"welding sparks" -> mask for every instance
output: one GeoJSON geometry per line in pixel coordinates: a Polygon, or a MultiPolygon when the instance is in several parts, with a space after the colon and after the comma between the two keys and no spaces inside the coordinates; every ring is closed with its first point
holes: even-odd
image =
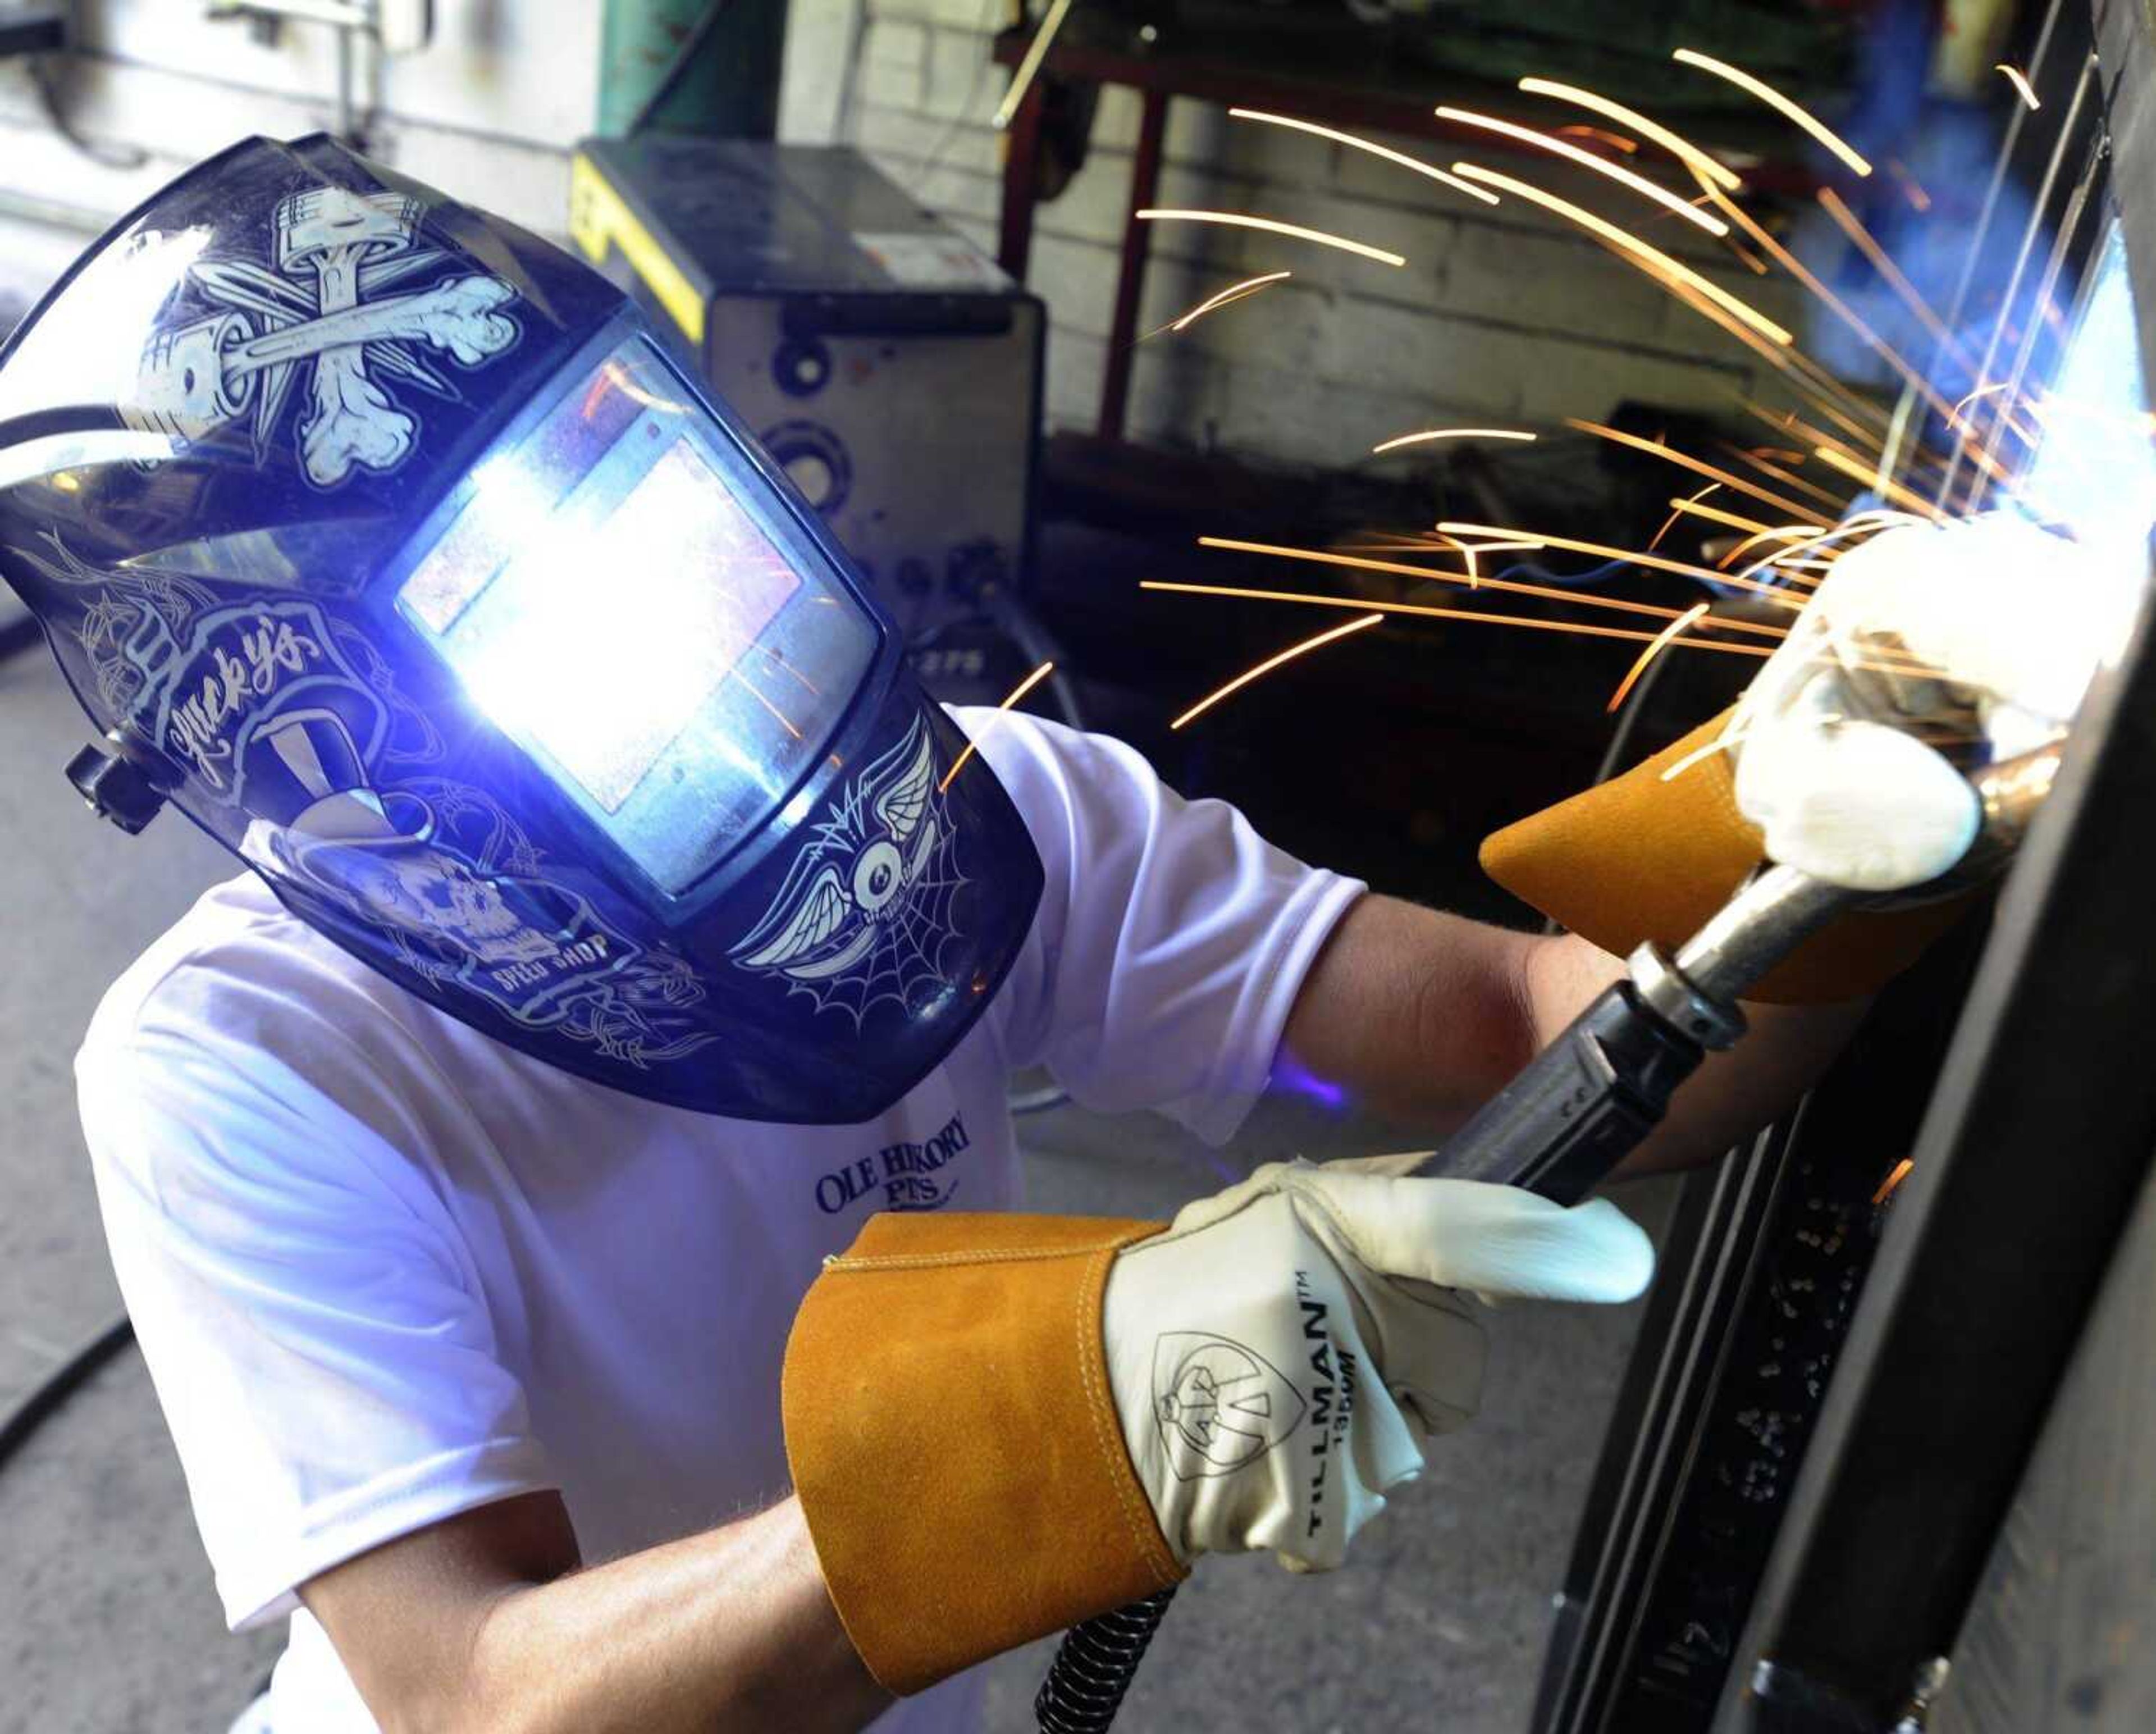
{"type": "Polygon", "coordinates": [[[1614,121],[1656,143],[1711,182],[1733,193],[1743,189],[1742,178],[1718,161],[1688,141],[1635,111],[1592,91],[1536,77],[1522,77],[1517,86],[1522,91],[1573,104],[1614,121]]]}
{"type": "Polygon", "coordinates": [[[1804,516],[1805,508],[1794,501],[1680,451],[1659,440],[1650,440],[1600,424],[1570,418],[1566,423],[1576,429],[1651,454],[1773,505],[1795,519],[1804,516]]]}
{"type": "Polygon", "coordinates": [[[1981,384],[1966,394],[1953,405],[1948,416],[1948,422],[1958,425],[1965,424],[1965,411],[1980,398],[2005,390],[2007,382],[2001,381],[1981,384]]]}
{"type": "MultiPolygon", "coordinates": [[[[1696,516],[1740,532],[1763,536],[1779,535],[1780,531],[1738,514],[1702,504],[1699,495],[1683,500],[1672,500],[1671,505],[1681,515],[1696,516]]],[[[1817,534],[1823,526],[1815,525],[1794,526],[1806,534],[1817,534]]]]}
{"type": "Polygon", "coordinates": [[[1619,226],[1540,188],[1473,164],[1455,163],[1455,172],[1469,179],[1494,186],[1559,214],[1647,265],[1655,273],[1671,277],[1705,296],[1775,343],[1786,346],[1794,343],[1793,335],[1748,305],[1662,252],[1637,239],[1619,226]]]}
{"type": "Polygon", "coordinates": [[[1138,221],[1186,221],[1243,228],[1318,244],[1398,268],[1406,264],[1404,256],[1337,235],[1269,218],[1241,213],[1175,208],[1143,208],[1134,213],[1138,221]]]}
{"type": "Polygon", "coordinates": [[[1725,80],[1774,108],[1816,139],[1860,177],[1868,177],[1872,172],[1868,162],[1808,110],[1756,77],[1724,62],[1687,49],[1679,49],[1672,55],[1676,61],[1725,80]]]}
{"type": "MultiPolygon", "coordinates": [[[[1805,444],[1804,448],[1792,451],[1785,448],[1789,461],[1802,463],[1810,444],[1834,442],[1835,438],[1789,411],[1774,411],[1741,393],[1736,400],[1739,406],[1772,428],[1799,436],[1805,444]]],[[[1860,444],[1882,449],[1881,439],[1849,417],[1836,412],[1830,403],[1816,405],[1825,415],[1860,444]]]]}
{"type": "Polygon", "coordinates": [[[1240,689],[1290,661],[1321,647],[1381,623],[1384,615],[1373,612],[1289,647],[1240,675],[1197,702],[1170,722],[1171,731],[1178,730],[1240,689]]]}
{"type": "Polygon", "coordinates": [[[1798,525],[1782,526],[1763,526],[1743,538],[1719,559],[1717,565],[1726,569],[1734,566],[1747,552],[1765,542],[1778,541],[1790,543],[1806,542],[1822,532],[1820,526],[1798,525]]]}
{"type": "MultiPolygon", "coordinates": [[[[1813,500],[1819,505],[1838,513],[1845,502],[1830,491],[1773,462],[1756,450],[1743,450],[1725,444],[1723,449],[1753,469],[1813,500]]],[[[1796,454],[1800,461],[1804,454],[1796,454]]]]}
{"type": "Polygon", "coordinates": [[[1614,714],[1653,659],[1683,632],[1707,613],[1710,604],[1703,602],[1695,605],[1675,619],[1644,649],[1614,691],[1604,709],[1614,714]]]}
{"type": "Polygon", "coordinates": [[[1935,522],[1947,522],[1947,516],[1921,496],[1890,479],[1881,479],[1875,471],[1837,447],[1821,445],[1815,449],[1815,457],[1868,488],[1883,480],[1880,491],[1887,498],[1935,522]]]}
{"type": "MultiPolygon", "coordinates": [[[[1602,544],[1544,535],[1544,544],[1550,548],[1614,560],[1717,583],[1735,583],[1765,594],[1781,606],[1799,608],[1774,586],[1741,580],[1696,564],[1602,544]]],[[[1522,533],[1502,527],[1445,521],[1436,526],[1445,534],[1505,536],[1522,533]]]]}
{"type": "MultiPolygon", "coordinates": [[[[1053,659],[1044,662],[1029,674],[996,707],[1000,711],[1009,711],[1054,670],[1053,659]]],[[[969,741],[939,782],[938,793],[947,791],[952,782],[978,749],[978,740],[977,736],[969,741]]]]}
{"type": "Polygon", "coordinates": [[[1496,196],[1419,159],[1357,136],[1301,119],[1235,106],[1229,110],[1231,118],[1248,120],[1297,131],[1365,152],[1430,178],[1493,207],[1501,203],[1496,196]]]}
{"type": "Polygon", "coordinates": [[[1629,156],[1636,154],[1639,149],[1638,141],[1607,130],[1583,123],[1573,123],[1552,129],[1556,135],[1589,140],[1606,146],[1629,156]]]}
{"type": "Polygon", "coordinates": [[[1708,494],[1717,490],[1720,485],[1710,483],[1686,500],[1672,499],[1671,513],[1648,542],[1646,550],[1650,552],[1659,546],[1664,538],[1691,507],[1696,505],[1708,494]]]}
{"type": "MultiPolygon", "coordinates": [[[[1623,598],[1584,593],[1576,590],[1491,577],[1482,577],[1328,551],[1209,536],[1199,538],[1200,546],[1406,577],[1421,581],[1469,582],[1471,587],[1534,597],[1576,606],[1597,608],[1662,620],[1674,618],[1679,611],[1658,605],[1623,598]]],[[[1784,628],[1760,623],[1731,621],[1731,629],[1778,639],[1787,635],[1784,628]]]]}
{"type": "Polygon", "coordinates": [[[1915,286],[1833,189],[1823,187],[1817,193],[1818,202],[1939,344],[1958,355],[1962,345],[1934,312],[1915,286]]]}
{"type": "Polygon", "coordinates": [[[1373,447],[1371,454],[1377,455],[1414,444],[1453,439],[1496,439],[1532,443],[1537,438],[1534,433],[1517,430],[1479,428],[1455,428],[1425,430],[1395,437],[1373,447]]]}
{"type": "Polygon", "coordinates": [[[1897,159],[1889,159],[1887,167],[1912,208],[1920,213],[1928,213],[1932,208],[1933,201],[1929,194],[1897,159]]]}
{"type": "MultiPolygon", "coordinates": [[[[1641,643],[1651,642],[1658,634],[1649,631],[1578,622],[1553,621],[1531,617],[1301,593],[1162,581],[1142,581],[1139,587],[1147,591],[1283,603],[1477,623],[1491,623],[1523,629],[1641,643]]],[[[1675,641],[1678,647],[1764,658],[1774,653],[1765,646],[1689,638],[1675,641]]]]}
{"type": "Polygon", "coordinates": [[[1897,1162],[1872,1196],[1871,1202],[1875,1207],[1885,1205],[1912,1172],[1913,1160],[1906,1157],[1897,1162]]]}
{"type": "Polygon", "coordinates": [[[1777,346],[1682,283],[1650,271],[1672,296],[1739,341],[1789,380],[1799,395],[1816,403],[1836,392],[1855,403],[1846,388],[1827,375],[1793,346],[1777,346]]]}
{"type": "Polygon", "coordinates": [[[1291,278],[1291,271],[1281,270],[1245,280],[1210,296],[1173,320],[1148,333],[1149,337],[1164,331],[1180,332],[1206,315],[1255,294],[1274,283],[1291,278]]]}
{"type": "Polygon", "coordinates": [[[1682,198],[1630,170],[1563,140],[1512,122],[1449,106],[1439,106],[1435,111],[1437,116],[1458,124],[1486,130],[1550,152],[1591,170],[1664,207],[1666,210],[1718,238],[1728,233],[1727,223],[1687,203],[1682,198]]]}
{"type": "Polygon", "coordinates": [[[727,670],[727,676],[744,689],[786,731],[794,741],[803,739],[802,732],[767,695],[737,668],[727,670]]]}
{"type": "Polygon", "coordinates": [[[2041,108],[2041,102],[2028,80],[2022,71],[2010,64],[2000,63],[1994,68],[2006,77],[2029,111],[2035,111],[2041,108]]]}
{"type": "Polygon", "coordinates": [[[998,132],[1008,129],[1032,86],[1048,52],[1059,34],[1075,0],[1053,0],[991,120],[991,126],[998,132]]]}
{"type": "MultiPolygon", "coordinates": [[[[1717,206],[1743,228],[1774,259],[1808,289],[1867,346],[1900,375],[1906,383],[1943,414],[1950,407],[1926,378],[1864,321],[1860,316],[1747,213],[1726,198],[1716,195],[1717,206]]],[[[1986,462],[1985,454],[1972,453],[1980,465],[1986,462]]]]}
{"type": "Polygon", "coordinates": [[[1784,569],[1803,558],[1817,555],[1831,547],[1839,554],[1837,545],[1847,541],[1851,536],[1873,535],[1886,528],[1923,521],[1910,513],[1887,508],[1875,508],[1856,513],[1818,536],[1781,551],[1748,567],[1742,576],[1748,577],[1772,567],[1784,569]]]}
{"type": "Polygon", "coordinates": [[[1725,726],[1722,731],[1712,741],[1686,754],[1663,770],[1659,779],[1662,783],[1669,782],[1702,762],[1741,743],[1743,733],[1732,726],[1725,726]]]}

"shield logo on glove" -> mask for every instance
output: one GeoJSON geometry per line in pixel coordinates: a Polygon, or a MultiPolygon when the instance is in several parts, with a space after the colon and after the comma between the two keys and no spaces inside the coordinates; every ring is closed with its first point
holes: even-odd
{"type": "Polygon", "coordinates": [[[1231,1473],[1290,1438],[1305,1411],[1304,1398],[1286,1377],[1255,1352],[1224,1337],[1201,1332],[1168,1332],[1156,1339],[1152,1405],[1169,1466],[1180,1480],[1231,1473]]]}

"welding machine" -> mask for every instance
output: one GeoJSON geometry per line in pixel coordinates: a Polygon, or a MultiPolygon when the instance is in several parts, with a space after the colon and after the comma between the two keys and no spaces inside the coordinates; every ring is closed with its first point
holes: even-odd
{"type": "Polygon", "coordinates": [[[1029,562],[1040,414],[1045,309],[981,252],[849,149],[647,136],[583,142],[572,162],[571,233],[587,256],[637,297],[685,362],[752,428],[860,567],[909,639],[968,620],[1015,582],[1029,562]]]}

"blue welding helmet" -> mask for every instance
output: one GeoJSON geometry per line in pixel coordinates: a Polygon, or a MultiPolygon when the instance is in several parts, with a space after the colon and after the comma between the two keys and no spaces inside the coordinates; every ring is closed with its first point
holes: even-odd
{"type": "Polygon", "coordinates": [[[242,143],[178,179],[100,240],[0,351],[0,572],[37,616],[77,696],[106,737],[69,772],[99,808],[131,829],[168,802],[247,861],[295,916],[425,1002],[541,1059],[642,1098],[752,1121],[847,1124],[882,1112],[947,1056],[992,998],[1032,921],[1043,878],[1031,838],[992,772],[915,682],[890,621],[768,457],[673,367],[614,286],[551,244],[316,138],[242,143]]]}

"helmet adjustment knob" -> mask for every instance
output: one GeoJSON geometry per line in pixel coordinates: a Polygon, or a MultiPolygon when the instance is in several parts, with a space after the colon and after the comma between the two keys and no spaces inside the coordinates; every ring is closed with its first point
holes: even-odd
{"type": "Polygon", "coordinates": [[[167,797],[141,766],[130,759],[116,734],[109,734],[103,741],[86,745],[68,763],[65,772],[68,780],[98,815],[131,835],[140,834],[165,806],[167,797]]]}

